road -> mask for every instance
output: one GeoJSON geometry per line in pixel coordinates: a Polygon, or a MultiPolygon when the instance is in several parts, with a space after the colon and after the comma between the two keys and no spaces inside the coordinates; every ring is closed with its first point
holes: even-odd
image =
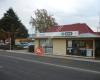
{"type": "Polygon", "coordinates": [[[65,59],[55,58],[39,56],[31,55],[27,54],[13,53],[4,51],[0,51],[0,80],[100,80],[100,64],[98,61],[97,63],[95,62],[82,61],[76,60],[65,59]]]}

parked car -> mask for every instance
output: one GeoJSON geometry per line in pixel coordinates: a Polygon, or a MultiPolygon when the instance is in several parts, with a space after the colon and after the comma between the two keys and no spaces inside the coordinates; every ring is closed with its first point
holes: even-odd
{"type": "Polygon", "coordinates": [[[17,42],[16,45],[17,46],[24,48],[29,48],[29,46],[34,45],[33,43],[29,42],[17,42]]]}

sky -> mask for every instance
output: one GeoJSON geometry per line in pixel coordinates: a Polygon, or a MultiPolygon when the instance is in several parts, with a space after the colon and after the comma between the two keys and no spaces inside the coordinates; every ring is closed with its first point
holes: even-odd
{"type": "Polygon", "coordinates": [[[54,16],[53,17],[57,20],[55,21],[60,25],[64,25],[78,23],[86,23],[92,30],[97,31],[97,28],[99,25],[100,8],[100,0],[0,0],[0,18],[2,18],[4,13],[11,7],[12,7],[18,16],[19,18],[29,31],[30,34],[35,32],[34,31],[34,30],[30,24],[29,24],[31,17],[32,16],[34,15],[34,11],[37,9],[45,9],[49,12],[47,13],[54,16]]]}

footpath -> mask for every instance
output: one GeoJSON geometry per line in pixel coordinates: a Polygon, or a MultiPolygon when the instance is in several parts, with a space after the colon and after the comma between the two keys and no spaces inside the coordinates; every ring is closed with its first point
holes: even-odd
{"type": "MultiPolygon", "coordinates": [[[[83,61],[94,62],[99,62],[100,64],[100,60],[98,59],[99,60],[96,59],[84,57],[74,56],[70,55],[72,56],[69,56],[65,55],[67,56],[57,55],[49,54],[45,54],[41,56],[47,57],[58,58],[68,59],[75,60],[83,61]]],[[[37,54],[30,52],[29,52],[26,50],[7,50],[5,51],[14,53],[23,54],[34,55],[38,55],[37,54]]]]}

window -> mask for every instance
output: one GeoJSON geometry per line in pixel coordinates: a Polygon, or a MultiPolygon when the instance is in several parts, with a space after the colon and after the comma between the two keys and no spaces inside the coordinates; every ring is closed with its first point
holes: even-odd
{"type": "Polygon", "coordinates": [[[84,40],[80,40],[79,43],[79,47],[86,47],[86,42],[84,40]]]}
{"type": "Polygon", "coordinates": [[[89,48],[93,48],[93,40],[87,40],[86,43],[86,47],[89,48]]]}
{"type": "Polygon", "coordinates": [[[72,47],[72,40],[68,40],[68,47],[72,47]]]}
{"type": "Polygon", "coordinates": [[[41,45],[44,49],[46,54],[47,53],[52,53],[53,51],[53,44],[52,39],[41,39],[40,42],[40,47],[41,45]]]}
{"type": "Polygon", "coordinates": [[[73,40],[73,42],[72,46],[74,47],[78,47],[83,48],[81,47],[86,47],[86,41],[82,40],[73,40]]]}
{"type": "Polygon", "coordinates": [[[44,47],[43,46],[45,45],[46,41],[46,39],[41,39],[40,42],[40,46],[44,47]]]}

